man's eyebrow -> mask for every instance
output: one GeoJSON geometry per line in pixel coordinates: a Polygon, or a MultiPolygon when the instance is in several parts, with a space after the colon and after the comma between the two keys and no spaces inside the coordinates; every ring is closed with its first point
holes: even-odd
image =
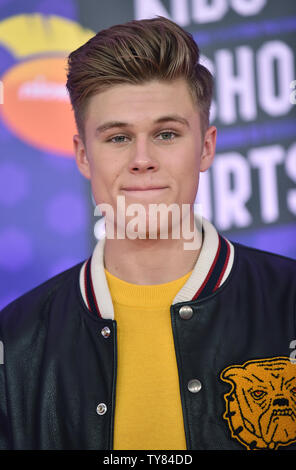
{"type": "MultiPolygon", "coordinates": [[[[109,129],[114,128],[125,128],[133,125],[131,125],[131,124],[119,121],[111,121],[104,123],[96,128],[96,134],[101,133],[109,129]]],[[[189,123],[187,119],[175,114],[171,115],[163,116],[155,120],[154,123],[155,124],[167,122],[169,121],[178,122],[188,127],[189,127],[189,123]]]]}

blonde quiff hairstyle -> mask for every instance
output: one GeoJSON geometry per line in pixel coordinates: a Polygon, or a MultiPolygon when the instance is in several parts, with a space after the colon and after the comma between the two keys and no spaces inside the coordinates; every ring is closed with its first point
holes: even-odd
{"type": "Polygon", "coordinates": [[[78,131],[84,141],[84,125],[89,99],[94,95],[118,84],[143,84],[152,80],[171,81],[178,78],[184,78],[187,82],[189,91],[200,112],[201,122],[201,131],[203,136],[209,125],[209,113],[213,90],[213,78],[208,69],[199,63],[199,49],[191,34],[184,30],[174,22],[164,17],[158,16],[152,19],[134,20],[124,24],[115,25],[99,32],[79,48],[70,53],[68,60],[67,81],[66,86],[69,93],[78,131]]]}

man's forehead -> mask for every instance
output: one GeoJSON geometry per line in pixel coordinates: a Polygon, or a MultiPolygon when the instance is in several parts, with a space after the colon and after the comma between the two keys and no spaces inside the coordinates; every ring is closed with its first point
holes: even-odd
{"type": "Polygon", "coordinates": [[[175,80],[173,81],[151,81],[138,84],[115,84],[101,90],[89,97],[88,101],[88,105],[93,112],[100,111],[106,112],[106,109],[98,109],[102,107],[115,110],[121,107],[128,107],[127,111],[145,106],[142,111],[157,107],[162,110],[162,114],[175,114],[182,110],[192,109],[197,110],[197,108],[187,83],[185,80],[175,80]]]}
{"type": "Polygon", "coordinates": [[[123,84],[115,85],[94,95],[89,99],[87,107],[85,111],[85,125],[91,129],[92,135],[99,136],[111,129],[133,130],[153,128],[162,123],[165,125],[173,124],[186,130],[200,128],[200,111],[194,102],[187,86],[187,81],[183,80],[167,82],[159,81],[150,81],[143,84],[123,84]],[[174,87],[176,81],[178,83],[174,93],[167,93],[166,85],[174,87]],[[135,89],[140,93],[134,93],[135,89]]]}

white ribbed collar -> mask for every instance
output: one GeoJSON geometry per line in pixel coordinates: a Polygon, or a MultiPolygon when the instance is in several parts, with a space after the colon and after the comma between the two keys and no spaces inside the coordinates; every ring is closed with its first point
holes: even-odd
{"type": "MultiPolygon", "coordinates": [[[[200,253],[194,268],[192,274],[173,300],[173,304],[192,300],[194,296],[202,290],[208,281],[219,256],[221,243],[219,240],[220,236],[215,228],[207,219],[202,218],[203,236],[203,241],[200,253]]],[[[93,292],[101,317],[107,319],[114,319],[114,309],[104,270],[104,255],[105,237],[99,240],[96,245],[92,256],[90,270],[93,292]]],[[[227,248],[227,256],[223,264],[223,269],[217,282],[215,289],[219,288],[226,280],[230,273],[233,265],[234,257],[234,247],[227,239],[223,238],[227,248]]],[[[87,299],[85,279],[85,275],[86,261],[82,267],[80,273],[80,286],[82,295],[86,305],[90,309],[87,299]]]]}

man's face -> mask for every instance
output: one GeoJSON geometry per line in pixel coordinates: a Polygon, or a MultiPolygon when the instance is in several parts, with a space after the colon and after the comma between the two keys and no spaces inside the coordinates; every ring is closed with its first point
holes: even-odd
{"type": "Polygon", "coordinates": [[[81,173],[91,181],[92,191],[96,204],[107,203],[113,207],[116,216],[117,196],[125,196],[125,204],[141,203],[146,209],[150,203],[178,204],[181,210],[182,204],[193,204],[196,196],[200,171],[205,171],[211,164],[215,153],[216,127],[210,126],[202,140],[199,110],[194,104],[184,78],[168,82],[152,81],[139,85],[120,84],[93,96],[89,101],[85,123],[85,142],[78,136],[73,136],[77,163],[81,173]]]}

